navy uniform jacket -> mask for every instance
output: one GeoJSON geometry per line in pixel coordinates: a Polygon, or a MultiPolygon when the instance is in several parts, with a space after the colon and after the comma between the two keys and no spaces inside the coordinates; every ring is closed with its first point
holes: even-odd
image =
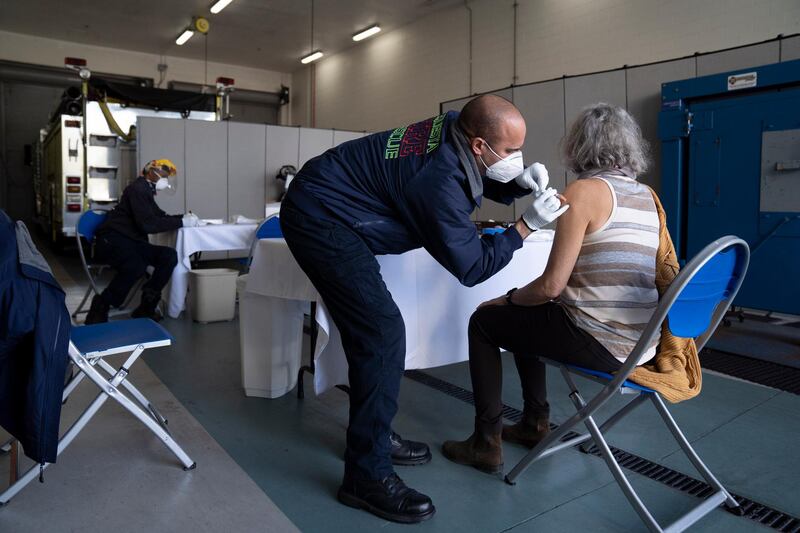
{"type": "Polygon", "coordinates": [[[292,181],[288,195],[289,200],[308,214],[346,224],[358,232],[374,254],[399,254],[422,246],[464,285],[472,286],[490,277],[505,266],[523,242],[519,234],[513,227],[500,234],[480,236],[469,216],[484,197],[510,205],[514,198],[531,193],[512,182],[505,184],[482,178],[468,145],[468,140],[457,125],[458,112],[449,112],[427,120],[344,143],[307,162],[292,181]]]}
{"type": "Polygon", "coordinates": [[[117,206],[109,212],[106,220],[98,229],[97,234],[113,230],[131,239],[148,242],[148,235],[177,229],[182,227],[182,215],[169,215],[159,208],[155,201],[155,186],[144,177],[140,176],[132,183],[126,187],[117,206]]]}
{"type": "Polygon", "coordinates": [[[46,263],[34,246],[23,223],[14,224],[4,212],[0,210],[0,411],[0,425],[20,441],[27,456],[38,463],[56,461],[59,425],[70,331],[70,318],[65,303],[65,296],[46,263]]]}

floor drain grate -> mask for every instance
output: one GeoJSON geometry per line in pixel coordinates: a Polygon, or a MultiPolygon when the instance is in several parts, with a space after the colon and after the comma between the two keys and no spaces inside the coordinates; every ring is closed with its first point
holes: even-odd
{"type": "Polygon", "coordinates": [[[703,368],[755,383],[796,394],[800,394],[800,369],[787,366],[768,361],[759,360],[707,348],[700,353],[700,361],[703,368]]]}
{"type": "MultiPolygon", "coordinates": [[[[612,453],[623,468],[629,470],[696,497],[704,498],[714,491],[707,483],[649,460],[615,447],[610,447],[612,453]]],[[[743,510],[743,517],[781,532],[790,533],[800,533],[800,519],[786,513],[735,494],[731,493],[743,510]]],[[[467,403],[474,405],[474,397],[471,391],[415,369],[405,372],[405,377],[467,403]]],[[[503,405],[503,418],[516,422],[521,421],[522,412],[514,407],[503,405]]],[[[601,457],[599,449],[593,444],[585,453],[601,457]]],[[[561,440],[567,440],[579,434],[570,431],[561,440]]],[[[551,428],[558,427],[551,423],[551,428]]]]}

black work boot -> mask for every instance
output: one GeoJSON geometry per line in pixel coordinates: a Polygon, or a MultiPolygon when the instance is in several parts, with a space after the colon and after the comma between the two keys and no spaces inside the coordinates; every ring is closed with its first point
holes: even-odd
{"type": "Polygon", "coordinates": [[[409,466],[414,466],[428,463],[431,459],[432,455],[427,444],[403,439],[400,435],[393,431],[390,433],[391,453],[391,460],[394,465],[409,466]]]}
{"type": "Polygon", "coordinates": [[[502,439],[508,442],[520,444],[529,448],[533,448],[550,432],[549,419],[548,415],[536,415],[523,413],[522,421],[513,425],[504,425],[502,431],[502,439]]]}
{"type": "Polygon", "coordinates": [[[139,305],[131,314],[131,318],[148,318],[157,322],[163,319],[163,317],[156,309],[161,299],[161,293],[152,289],[148,289],[144,288],[142,292],[141,300],[139,305]]]}
{"type": "Polygon", "coordinates": [[[93,297],[92,302],[84,323],[88,325],[108,322],[109,305],[100,293],[93,297]]]}
{"type": "Polygon", "coordinates": [[[493,432],[481,431],[476,423],[476,430],[464,441],[445,441],[442,447],[442,452],[446,458],[456,463],[473,467],[481,471],[491,474],[500,474],[503,470],[503,454],[501,438],[499,431],[493,432]]]}
{"type": "Polygon", "coordinates": [[[435,508],[430,498],[407,486],[396,474],[392,474],[381,480],[358,480],[345,476],[337,496],[340,502],[351,507],[362,509],[387,520],[402,523],[417,523],[431,518],[435,513],[435,508]]]}

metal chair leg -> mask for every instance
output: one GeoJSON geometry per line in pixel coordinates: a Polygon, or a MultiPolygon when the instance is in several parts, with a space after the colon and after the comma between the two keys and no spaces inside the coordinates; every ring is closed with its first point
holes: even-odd
{"type": "Polygon", "coordinates": [[[79,305],[76,309],[71,316],[74,319],[76,319],[78,315],[89,311],[83,309],[90,296],[93,291],[91,284],[87,289],[79,305]]]}
{"type": "Polygon", "coordinates": [[[152,431],[182,463],[185,470],[194,468],[195,464],[182,448],[171,436],[149,413],[138,406],[120,391],[119,386],[127,378],[127,372],[122,369],[130,367],[142,350],[137,349],[116,373],[111,380],[105,379],[94,366],[92,366],[84,357],[77,362],[80,369],[96,384],[104,391],[102,395],[114,399],[152,431]]]}
{"type": "MultiPolygon", "coordinates": [[[[160,424],[165,431],[169,432],[167,427],[168,421],[144,395],[131,383],[126,379],[121,382],[122,387],[126,389],[140,405],[144,409],[152,415],[156,422],[160,424]]],[[[109,376],[113,377],[117,371],[103,359],[98,360],[98,364],[109,376]]]]}
{"type": "Polygon", "coordinates": [[[517,477],[523,473],[532,463],[557,452],[565,448],[571,447],[582,442],[591,437],[591,435],[581,435],[574,439],[571,439],[565,442],[557,442],[574,427],[575,423],[564,423],[548,433],[534,448],[530,450],[504,478],[507,484],[514,485],[517,477]]]}
{"type": "MultiPolygon", "coordinates": [[[[69,386],[71,392],[83,376],[89,377],[101,390],[95,399],[64,435],[59,441],[57,455],[61,454],[109,398],[113,399],[151,430],[179,460],[183,465],[185,471],[196,467],[196,463],[186,454],[182,448],[171,436],[161,424],[157,416],[151,416],[150,410],[146,411],[138,406],[120,391],[119,385],[126,383],[127,372],[123,369],[130,367],[143,350],[137,349],[131,355],[120,370],[114,372],[111,379],[104,378],[91,362],[82,356],[72,359],[81,371],[80,375],[75,377],[69,386]]],[[[12,485],[0,494],[0,505],[5,504],[32,480],[37,476],[36,464],[12,485]]],[[[50,463],[38,465],[41,471],[48,467],[50,463]]],[[[137,389],[131,385],[129,390],[134,391],[141,396],[137,389]]],[[[114,370],[104,360],[103,364],[114,370]]]]}
{"type": "MultiPolygon", "coordinates": [[[[641,393],[632,400],[626,404],[599,426],[599,429],[601,433],[605,434],[621,420],[647,399],[646,394],[648,393],[641,393]]],[[[593,444],[593,440],[589,440],[580,446],[580,450],[587,454],[593,444]]]]}
{"type": "Polygon", "coordinates": [[[64,389],[62,397],[62,403],[65,403],[71,394],[80,383],[84,379],[85,375],[83,372],[77,372],[67,384],[64,389]]]}
{"type": "MultiPolygon", "coordinates": [[[[741,512],[741,507],[712,474],[696,453],[677,425],[659,394],[641,394],[617,411],[599,428],[591,415],[586,415],[582,420],[589,432],[588,436],[596,446],[624,495],[649,530],[656,532],[678,532],[686,529],[723,503],[731,510],[741,512]],[[641,500],[614,456],[603,434],[603,429],[610,428],[644,402],[645,398],[650,398],[675,439],[695,467],[715,492],[667,527],[661,527],[641,500]]],[[[513,484],[513,479],[532,462],[565,447],[563,442],[549,448],[560,435],[566,432],[576,424],[574,416],[556,430],[552,432],[523,459],[506,478],[506,481],[513,484]]],[[[585,408],[586,404],[566,369],[562,367],[562,373],[571,389],[570,398],[579,412],[585,408]]]]}
{"type": "Polygon", "coordinates": [[[741,509],[737,502],[711,472],[695,451],[680,429],[661,398],[657,394],[653,394],[651,399],[656,409],[659,413],[664,422],[683,451],[696,469],[703,477],[709,485],[725,495],[725,504],[729,509],[734,510],[741,509]]]}
{"type": "MultiPolygon", "coordinates": [[[[633,488],[616,460],[596,423],[590,414],[583,421],[591,436],[592,440],[598,447],[602,456],[615,479],[628,500],[650,531],[659,532],[663,531],[650,513],[633,488]]],[[[577,411],[585,407],[586,403],[580,394],[566,367],[561,366],[561,372],[571,389],[570,397],[577,411]]],[[[631,411],[639,402],[634,399],[612,416],[605,424],[613,425],[621,418],[620,413],[624,411],[626,413],[631,411]]]]}
{"type": "Polygon", "coordinates": [[[612,453],[595,422],[591,416],[584,419],[584,423],[591,434],[600,451],[602,456],[615,479],[631,505],[650,531],[661,532],[662,529],[647,509],[631,485],[612,453]]]}
{"type": "MultiPolygon", "coordinates": [[[[104,392],[100,392],[92,403],[76,421],[59,441],[57,454],[60,455],[63,451],[74,439],[110,396],[104,392]]],[[[48,467],[51,463],[44,463],[40,465],[35,465],[27,471],[13,484],[0,494],[0,505],[4,505],[37,476],[37,470],[41,472],[48,467]]]]}

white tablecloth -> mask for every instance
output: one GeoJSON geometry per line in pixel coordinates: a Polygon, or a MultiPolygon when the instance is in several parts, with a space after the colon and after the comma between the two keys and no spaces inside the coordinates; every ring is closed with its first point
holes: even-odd
{"type": "MultiPolygon", "coordinates": [[[[504,269],[488,280],[472,288],[464,287],[423,249],[414,250],[401,255],[377,256],[382,275],[405,320],[407,350],[406,369],[429,368],[466,360],[468,356],[467,330],[469,318],[480,302],[503,294],[512,287],[525,285],[544,271],[552,244],[553,231],[544,230],[532,235],[504,269]]],[[[273,299],[270,303],[271,312],[262,319],[276,331],[284,331],[279,322],[298,325],[296,313],[301,312],[294,300],[316,301],[320,298],[313,286],[294,259],[284,241],[280,239],[264,239],[257,243],[245,291],[273,299]]],[[[321,301],[315,318],[320,328],[315,353],[316,371],[314,376],[315,390],[318,394],[347,381],[347,365],[338,331],[321,301]]],[[[271,352],[285,356],[284,347],[275,342],[264,346],[264,357],[271,357],[271,352]]],[[[290,382],[285,389],[290,390],[294,384],[290,382]]]]}
{"type": "Polygon", "coordinates": [[[226,224],[210,225],[190,228],[181,228],[176,231],[157,234],[151,236],[151,242],[158,245],[174,247],[177,251],[178,263],[173,272],[166,296],[167,302],[167,312],[170,317],[177,318],[184,309],[188,283],[188,273],[191,269],[190,258],[194,253],[216,251],[249,251],[257,225],[253,224],[226,224]]]}
{"type": "Polygon", "coordinates": [[[270,215],[275,214],[280,212],[281,202],[273,202],[265,204],[265,218],[269,217],[270,215]]]}

